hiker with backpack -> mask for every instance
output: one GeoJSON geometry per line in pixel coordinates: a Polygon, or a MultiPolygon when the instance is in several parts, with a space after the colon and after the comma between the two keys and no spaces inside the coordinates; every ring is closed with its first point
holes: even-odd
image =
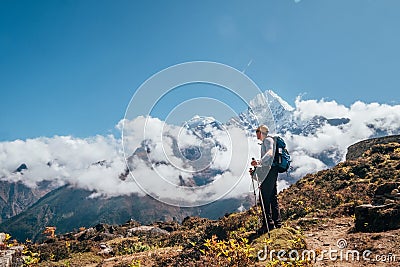
{"type": "Polygon", "coordinates": [[[277,143],[277,138],[268,135],[269,131],[268,127],[265,125],[260,125],[256,131],[257,139],[261,140],[261,161],[252,160],[251,165],[260,170],[264,169],[264,172],[259,170],[257,181],[259,182],[260,198],[260,203],[262,208],[263,218],[263,224],[259,231],[261,233],[265,233],[275,228],[280,228],[282,224],[281,219],[277,194],[277,181],[278,173],[281,172],[280,167],[277,163],[279,159],[277,143]]]}

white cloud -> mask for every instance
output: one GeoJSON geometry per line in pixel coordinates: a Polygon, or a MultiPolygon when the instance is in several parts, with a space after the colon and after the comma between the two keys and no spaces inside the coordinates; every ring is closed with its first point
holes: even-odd
{"type": "MultiPolygon", "coordinates": [[[[247,136],[243,130],[230,126],[222,130],[210,127],[206,129],[214,138],[201,138],[185,128],[167,124],[156,118],[140,116],[130,121],[121,119],[116,128],[123,132],[123,141],[110,136],[97,136],[83,139],[66,136],[43,137],[25,140],[18,140],[0,143],[0,177],[13,181],[19,180],[32,187],[44,180],[52,181],[54,185],[71,184],[77,187],[95,191],[93,197],[100,195],[112,196],[135,193],[144,194],[142,190],[156,192],[157,197],[166,200],[175,199],[176,203],[180,201],[186,203],[203,203],[221,197],[232,197],[241,196],[252,192],[251,181],[248,172],[250,157],[260,158],[260,147],[256,138],[247,136]],[[199,172],[207,167],[224,171],[212,179],[210,185],[193,188],[177,186],[183,181],[190,184],[199,172]],[[124,144],[125,154],[128,158],[141,147],[144,139],[150,152],[130,157],[130,165],[133,177],[129,176],[124,181],[118,178],[126,169],[122,144],[124,144]],[[199,147],[202,154],[193,161],[185,159],[180,153],[186,147],[199,147]],[[22,162],[28,166],[23,175],[12,173],[22,162]],[[103,164],[94,164],[103,160],[103,164]]],[[[284,137],[292,157],[294,170],[290,175],[295,178],[330,167],[323,160],[330,159],[335,162],[343,160],[348,146],[358,141],[374,136],[379,131],[395,134],[400,131],[400,105],[392,106],[384,104],[356,102],[348,108],[334,101],[314,100],[303,100],[296,98],[294,115],[300,118],[309,119],[319,115],[329,119],[336,118],[349,118],[349,123],[339,126],[325,125],[312,134],[307,135],[287,133],[284,137]]],[[[279,190],[288,187],[285,173],[278,182],[279,190]]]]}
{"type": "MultiPolygon", "coordinates": [[[[147,142],[150,152],[140,157],[131,157],[129,163],[132,174],[143,189],[148,193],[167,202],[177,204],[170,199],[173,198],[184,205],[204,204],[224,196],[234,187],[241,187],[243,182],[241,178],[248,175],[247,170],[250,154],[259,153],[259,148],[253,140],[249,140],[244,130],[231,126],[227,127],[222,130],[208,126],[203,130],[214,137],[210,138],[199,135],[200,133],[194,134],[185,128],[160,123],[159,119],[148,117],[139,117],[129,121],[125,121],[124,135],[124,146],[128,156],[142,146],[143,136],[143,125],[146,132],[159,133],[159,135],[145,135],[145,139],[151,138],[151,142],[147,142]],[[201,172],[218,170],[224,173],[216,175],[206,186],[191,188],[184,188],[178,187],[182,179],[187,184],[194,184],[194,176],[208,175],[201,172]],[[180,152],[187,146],[199,146],[201,153],[200,157],[192,161],[185,158],[180,152]],[[151,130],[146,127],[151,125],[151,130]]],[[[243,195],[243,191],[238,190],[237,194],[243,195]]],[[[247,193],[248,178],[245,187],[247,193]]]]}
{"type": "Polygon", "coordinates": [[[324,99],[320,100],[302,100],[300,96],[298,96],[295,101],[295,110],[294,114],[304,120],[310,119],[315,116],[323,116],[327,118],[339,118],[344,117],[349,113],[349,109],[344,106],[339,104],[335,101],[325,101],[324,99]]]}
{"type": "Polygon", "coordinates": [[[12,181],[20,181],[29,186],[34,187],[40,182],[45,180],[50,181],[55,185],[71,184],[83,189],[94,190],[106,195],[113,195],[134,192],[138,192],[138,188],[136,185],[132,186],[130,192],[127,192],[126,187],[118,177],[124,171],[125,165],[121,151],[120,140],[116,140],[113,136],[97,136],[84,139],[74,138],[70,136],[56,136],[52,138],[41,137],[40,138],[0,143],[0,177],[12,181]],[[14,172],[23,162],[27,165],[28,169],[23,171],[23,175],[14,172]],[[95,164],[103,160],[105,164],[95,164]]]}
{"type": "Polygon", "coordinates": [[[304,120],[310,119],[316,116],[323,116],[329,119],[338,118],[348,118],[350,121],[346,124],[339,126],[334,126],[327,124],[319,129],[316,133],[307,135],[287,133],[285,139],[291,152],[293,160],[293,166],[296,170],[291,174],[298,178],[308,173],[312,173],[328,167],[320,159],[316,158],[317,155],[331,158],[336,164],[340,160],[344,160],[347,149],[347,147],[359,141],[377,136],[379,132],[390,134],[400,134],[400,105],[393,106],[385,104],[371,103],[369,104],[358,101],[353,104],[349,107],[339,104],[334,101],[314,100],[302,100],[298,97],[295,103],[296,109],[294,115],[304,120]]]}

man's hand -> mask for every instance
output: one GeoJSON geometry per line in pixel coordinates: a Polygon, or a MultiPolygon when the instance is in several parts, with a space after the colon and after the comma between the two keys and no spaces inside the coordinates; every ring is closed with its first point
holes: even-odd
{"type": "Polygon", "coordinates": [[[255,160],[254,158],[251,162],[251,166],[256,166],[260,165],[260,162],[255,160]]]}

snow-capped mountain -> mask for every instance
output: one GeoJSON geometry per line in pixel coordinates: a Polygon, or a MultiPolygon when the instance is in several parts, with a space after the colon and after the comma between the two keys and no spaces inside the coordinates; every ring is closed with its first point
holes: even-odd
{"type": "Polygon", "coordinates": [[[176,185],[191,187],[204,185],[210,183],[217,175],[222,173],[222,171],[213,167],[212,163],[216,153],[227,150],[214,134],[224,135],[224,125],[212,117],[200,116],[197,115],[184,123],[180,129],[178,136],[166,131],[165,136],[169,141],[166,143],[158,142],[151,139],[143,140],[141,144],[128,159],[128,163],[131,169],[135,169],[134,163],[135,157],[140,158],[147,163],[149,167],[159,167],[162,165],[166,168],[172,168],[178,167],[182,174],[177,176],[176,185]],[[160,150],[161,146],[167,146],[170,154],[160,150]]]}
{"type": "Polygon", "coordinates": [[[272,125],[275,124],[275,127],[279,129],[280,128],[292,120],[294,108],[291,106],[279,96],[271,90],[267,90],[262,94],[257,95],[254,99],[250,101],[250,106],[254,113],[256,114],[260,121],[264,122],[268,122],[272,125]],[[271,114],[274,121],[268,121],[272,119],[271,118],[271,114]]]}
{"type": "Polygon", "coordinates": [[[233,124],[246,129],[251,132],[260,125],[264,124],[268,125],[271,131],[275,132],[274,129],[278,129],[278,133],[283,129],[288,128],[288,125],[293,125],[293,118],[294,108],[291,106],[274,92],[270,90],[268,90],[263,93],[257,95],[254,99],[250,101],[249,106],[247,110],[241,113],[236,117],[231,118],[228,122],[228,124],[233,124]]]}
{"type": "Polygon", "coordinates": [[[209,125],[213,127],[215,127],[221,129],[221,125],[215,118],[207,116],[203,116],[195,115],[193,118],[188,121],[184,123],[184,126],[189,129],[200,128],[204,129],[205,128],[209,125]]]}
{"type": "MultiPolygon", "coordinates": [[[[270,129],[272,134],[287,135],[285,134],[306,136],[315,134],[322,127],[327,124],[336,126],[340,126],[349,122],[349,119],[343,118],[326,118],[322,116],[315,116],[305,121],[295,114],[295,109],[274,92],[269,89],[263,93],[257,95],[249,103],[248,109],[223,124],[212,117],[200,116],[196,116],[182,124],[187,134],[195,136],[194,141],[181,144],[180,137],[169,134],[168,137],[172,139],[172,156],[180,159],[183,163],[182,168],[190,167],[197,170],[195,180],[193,176],[186,179],[184,183],[179,178],[179,183],[183,184],[199,185],[203,185],[213,181],[213,175],[222,173],[220,169],[206,167],[212,165],[214,155],[227,149],[221,144],[218,138],[226,129],[226,127],[233,126],[246,130],[249,136],[254,136],[254,132],[257,127],[262,124],[266,124],[270,129]]],[[[335,147],[332,147],[316,154],[308,154],[308,156],[319,160],[327,166],[332,166],[341,160],[342,154],[335,151],[335,147]]],[[[141,147],[137,149],[134,154],[143,158],[148,158],[147,153],[151,158],[158,158],[151,155],[157,152],[157,144],[151,140],[144,140],[141,147]]],[[[158,159],[148,162],[152,164],[170,164],[165,160],[158,159]]],[[[301,177],[294,177],[295,180],[301,177]]]]}
{"type": "Polygon", "coordinates": [[[295,134],[308,135],[313,134],[325,124],[336,126],[345,124],[349,122],[349,118],[334,118],[328,119],[322,116],[314,116],[312,119],[304,120],[295,115],[295,109],[274,92],[272,90],[268,90],[263,93],[257,95],[254,99],[250,101],[248,109],[237,116],[229,120],[228,124],[233,124],[246,129],[251,132],[259,126],[259,125],[264,124],[269,127],[271,132],[279,134],[284,134],[288,132],[295,134]]]}
{"type": "Polygon", "coordinates": [[[190,121],[185,122],[183,126],[187,129],[191,131],[195,134],[200,136],[203,138],[208,138],[213,136],[212,131],[217,130],[222,130],[223,128],[222,124],[212,117],[195,115],[192,119],[188,120],[190,121]]]}

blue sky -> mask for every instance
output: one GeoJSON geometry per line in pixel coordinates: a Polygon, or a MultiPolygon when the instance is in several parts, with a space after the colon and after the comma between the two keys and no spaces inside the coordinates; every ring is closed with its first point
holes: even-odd
{"type": "Polygon", "coordinates": [[[128,1],[68,0],[12,1],[0,0],[0,141],[59,135],[70,135],[82,137],[109,133],[123,116],[130,99],[137,88],[152,75],[171,65],[194,60],[219,61],[242,71],[251,59],[252,63],[245,73],[263,90],[272,89],[291,104],[300,93],[307,99],[326,99],[349,105],[356,101],[399,104],[400,34],[400,0],[338,0],[332,1],[310,0],[218,1],[128,1]]]}

